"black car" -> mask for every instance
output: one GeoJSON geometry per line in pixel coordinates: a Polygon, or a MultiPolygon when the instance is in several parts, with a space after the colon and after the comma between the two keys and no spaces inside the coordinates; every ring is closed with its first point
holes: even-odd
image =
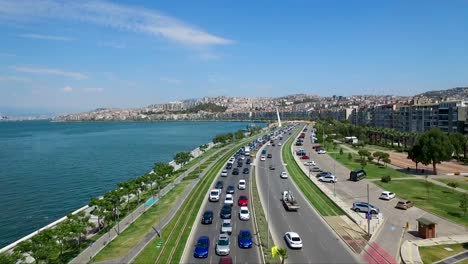
{"type": "Polygon", "coordinates": [[[244,168],[243,170],[243,174],[249,174],[249,168],[244,168]]]}
{"type": "Polygon", "coordinates": [[[246,161],[246,164],[250,164],[251,163],[251,159],[249,157],[246,161]]]}
{"type": "Polygon", "coordinates": [[[269,168],[271,170],[275,170],[275,169],[274,165],[270,165],[269,168]]]}
{"type": "Polygon", "coordinates": [[[226,190],[226,193],[229,194],[234,194],[235,190],[235,187],[233,185],[229,185],[226,190]]]}
{"type": "Polygon", "coordinates": [[[216,186],[215,184],[215,189],[223,189],[223,181],[217,181],[216,186]]]}
{"type": "Polygon", "coordinates": [[[243,165],[243,163],[242,162],[238,162],[237,165],[237,167],[242,167],[243,165]]]}
{"type": "Polygon", "coordinates": [[[268,155],[267,153],[267,158],[272,158],[272,154],[270,152],[268,155]]]}
{"type": "Polygon", "coordinates": [[[232,169],[232,164],[230,163],[228,163],[226,167],[226,169],[232,169]]]}
{"type": "Polygon", "coordinates": [[[213,212],[208,210],[209,211],[205,211],[202,217],[201,223],[204,224],[212,224],[213,218],[213,212]]]}
{"type": "Polygon", "coordinates": [[[232,175],[239,175],[239,169],[238,168],[234,168],[232,172],[232,175]]]}
{"type": "Polygon", "coordinates": [[[220,213],[220,217],[223,219],[231,219],[232,213],[232,209],[230,205],[225,204],[221,209],[220,213]]]}

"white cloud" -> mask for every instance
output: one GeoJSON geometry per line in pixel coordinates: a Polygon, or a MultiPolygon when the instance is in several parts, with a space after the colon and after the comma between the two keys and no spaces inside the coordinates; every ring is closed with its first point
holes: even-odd
{"type": "Polygon", "coordinates": [[[69,86],[65,86],[62,90],[64,92],[69,93],[73,91],[73,88],[69,86]]]}
{"type": "Polygon", "coordinates": [[[103,47],[108,47],[112,48],[121,49],[126,48],[126,44],[122,42],[105,41],[103,41],[98,43],[98,46],[103,47]]]}
{"type": "Polygon", "coordinates": [[[36,74],[40,74],[53,75],[65,77],[79,80],[86,79],[89,77],[83,73],[65,71],[60,69],[42,68],[26,66],[11,66],[10,68],[18,72],[31,73],[36,74]]]}
{"type": "Polygon", "coordinates": [[[169,77],[160,77],[159,79],[162,81],[172,84],[180,84],[182,81],[178,79],[169,77]]]}
{"type": "Polygon", "coordinates": [[[30,82],[31,80],[26,78],[15,76],[4,76],[0,75],[0,82],[30,82]]]}
{"type": "Polygon", "coordinates": [[[199,47],[218,45],[225,45],[233,43],[231,40],[208,33],[203,30],[185,23],[174,18],[162,14],[156,11],[143,8],[128,6],[99,0],[62,2],[57,0],[28,0],[20,1],[0,0],[0,17],[18,20],[29,21],[39,18],[45,19],[56,18],[77,20],[128,31],[145,33],[158,38],[162,38],[185,45],[199,47]]]}
{"type": "Polygon", "coordinates": [[[24,38],[34,39],[43,40],[64,41],[70,41],[74,39],[72,38],[61,36],[46,35],[38,34],[22,34],[17,36],[24,38]]]}
{"type": "Polygon", "coordinates": [[[104,91],[104,89],[102,88],[83,88],[83,91],[87,93],[100,93],[104,91]]]}

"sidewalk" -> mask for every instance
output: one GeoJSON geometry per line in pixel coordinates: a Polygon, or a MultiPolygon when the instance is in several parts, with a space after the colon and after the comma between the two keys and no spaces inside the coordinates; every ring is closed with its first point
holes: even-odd
{"type": "Polygon", "coordinates": [[[459,244],[468,242],[468,235],[466,234],[464,235],[458,235],[443,237],[429,239],[419,240],[406,240],[402,245],[401,250],[400,248],[401,254],[401,258],[404,264],[424,264],[419,253],[419,247],[440,245],[459,244]]]}

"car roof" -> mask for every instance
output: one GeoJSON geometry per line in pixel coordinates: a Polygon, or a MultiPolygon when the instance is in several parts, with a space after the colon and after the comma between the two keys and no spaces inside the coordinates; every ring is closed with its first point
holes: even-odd
{"type": "Polygon", "coordinates": [[[383,191],[382,194],[389,194],[393,192],[387,191],[383,191]]]}
{"type": "Polygon", "coordinates": [[[247,182],[243,179],[239,180],[239,183],[243,183],[247,182]]]}
{"type": "Polygon", "coordinates": [[[201,240],[209,240],[209,237],[207,236],[200,236],[198,240],[200,241],[201,240]]]}
{"type": "Polygon", "coordinates": [[[247,199],[249,198],[245,195],[241,195],[240,194],[239,199],[247,199]]]}
{"type": "Polygon", "coordinates": [[[229,236],[225,234],[220,234],[219,237],[219,239],[229,240],[229,236]]]}
{"type": "Polygon", "coordinates": [[[246,206],[242,206],[241,205],[240,210],[248,210],[248,207],[246,206]]]}
{"type": "Polygon", "coordinates": [[[232,194],[228,194],[227,193],[226,198],[231,197],[232,199],[233,195],[232,194]]]}
{"type": "Polygon", "coordinates": [[[246,233],[250,234],[250,230],[246,229],[242,229],[238,232],[241,234],[246,233]]]}
{"type": "Polygon", "coordinates": [[[218,189],[211,189],[211,193],[212,192],[216,191],[214,192],[220,192],[220,190],[218,189]]]}
{"type": "Polygon", "coordinates": [[[298,233],[290,231],[291,232],[286,232],[286,234],[288,234],[292,237],[299,237],[298,233]]]}
{"type": "Polygon", "coordinates": [[[224,218],[223,223],[231,223],[231,219],[225,219],[224,218]]]}

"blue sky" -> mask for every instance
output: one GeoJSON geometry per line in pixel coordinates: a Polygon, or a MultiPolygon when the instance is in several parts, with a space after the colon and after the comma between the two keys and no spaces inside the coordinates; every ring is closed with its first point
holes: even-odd
{"type": "Polygon", "coordinates": [[[0,0],[0,108],[33,108],[60,112],[89,110],[99,107],[136,107],[180,99],[222,95],[233,96],[278,96],[296,93],[326,95],[381,94],[410,95],[429,90],[468,85],[468,1],[207,1],[203,0],[191,1],[80,1],[32,0],[18,1],[0,0]]]}

